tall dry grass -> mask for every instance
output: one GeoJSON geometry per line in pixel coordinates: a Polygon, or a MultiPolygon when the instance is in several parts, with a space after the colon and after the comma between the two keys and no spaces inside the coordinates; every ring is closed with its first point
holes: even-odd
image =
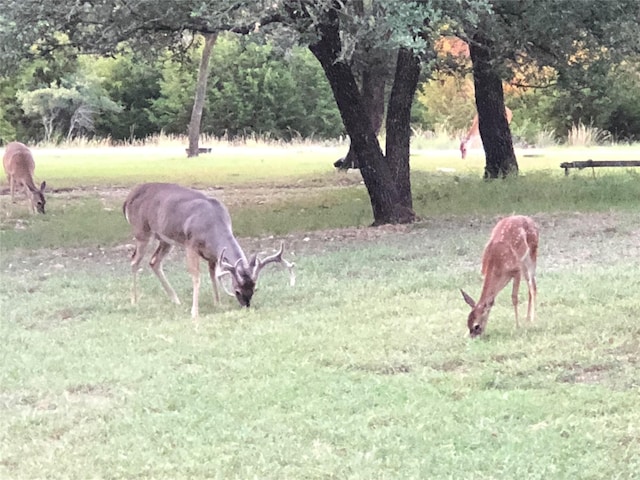
{"type": "Polygon", "coordinates": [[[612,144],[613,140],[610,132],[591,125],[586,125],[580,121],[578,123],[573,125],[567,134],[567,139],[566,144],[569,146],[576,146],[583,147],[601,145],[612,144]]]}

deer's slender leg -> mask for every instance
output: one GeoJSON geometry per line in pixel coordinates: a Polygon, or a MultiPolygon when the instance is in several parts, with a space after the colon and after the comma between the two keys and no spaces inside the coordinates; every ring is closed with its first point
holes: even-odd
{"type": "Polygon", "coordinates": [[[30,212],[35,215],[36,213],[36,209],[34,201],[34,195],[25,183],[24,186],[25,195],[26,195],[29,206],[30,212]]]}
{"type": "Polygon", "coordinates": [[[535,320],[535,305],[537,294],[537,286],[536,282],[535,273],[527,279],[528,281],[529,299],[527,316],[527,320],[533,323],[535,320]]]}
{"type": "Polygon", "coordinates": [[[164,258],[172,249],[172,245],[162,240],[160,240],[158,247],[151,257],[150,264],[151,268],[159,279],[163,287],[173,303],[180,304],[180,301],[176,293],[167,280],[162,268],[162,262],[164,258]]]}
{"type": "Polygon", "coordinates": [[[15,203],[15,198],[14,200],[15,192],[15,177],[12,175],[10,175],[9,178],[10,187],[10,191],[11,199],[12,203],[15,203]]]}
{"type": "Polygon", "coordinates": [[[192,277],[193,291],[192,305],[191,312],[192,318],[196,319],[199,314],[198,308],[199,300],[200,276],[199,263],[200,265],[200,257],[198,253],[190,248],[186,248],[187,258],[187,267],[192,277]]]}
{"type": "Polygon", "coordinates": [[[516,328],[519,328],[518,309],[518,296],[520,281],[520,274],[516,274],[513,278],[512,298],[512,302],[514,309],[516,325],[516,328]]]}
{"type": "Polygon", "coordinates": [[[537,247],[531,250],[531,254],[523,266],[522,273],[527,281],[528,291],[527,321],[532,322],[535,320],[535,305],[537,289],[535,274],[536,266],[536,259],[537,247]]]}
{"type": "Polygon", "coordinates": [[[213,262],[209,262],[209,274],[213,286],[214,298],[216,304],[220,304],[220,299],[215,269],[216,269],[216,263],[215,261],[213,262]]]}
{"type": "Polygon", "coordinates": [[[131,266],[133,279],[133,283],[131,295],[131,303],[136,304],[138,300],[137,273],[138,275],[139,266],[144,256],[147,246],[149,242],[149,237],[145,238],[136,238],[136,243],[135,250],[132,256],[131,261],[131,266]]]}

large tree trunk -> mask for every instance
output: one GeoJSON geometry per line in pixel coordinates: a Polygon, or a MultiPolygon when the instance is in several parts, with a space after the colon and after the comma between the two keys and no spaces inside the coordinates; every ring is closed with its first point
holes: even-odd
{"type": "Polygon", "coordinates": [[[394,181],[393,174],[382,152],[375,132],[370,121],[363,121],[367,116],[363,101],[350,66],[338,58],[341,48],[337,15],[333,8],[326,13],[326,18],[318,27],[320,39],[309,47],[322,66],[331,87],[346,130],[349,135],[360,166],[360,170],[371,201],[375,225],[391,223],[409,223],[415,219],[415,215],[411,208],[403,205],[394,181]]]}
{"type": "MultiPolygon", "coordinates": [[[[373,70],[365,70],[362,75],[362,100],[366,114],[376,135],[379,133],[384,117],[385,102],[384,93],[386,81],[385,75],[379,69],[373,70]]],[[[359,168],[357,156],[352,143],[351,142],[347,155],[334,163],[334,166],[341,169],[359,168]]]]}
{"type": "Polygon", "coordinates": [[[420,70],[420,61],[409,49],[401,48],[398,52],[394,81],[389,101],[386,128],[386,157],[391,169],[399,195],[401,204],[409,209],[413,209],[412,202],[410,175],[410,140],[411,134],[410,123],[411,107],[414,95],[418,85],[420,70]]]}
{"type": "Polygon", "coordinates": [[[473,73],[476,105],[479,122],[479,130],[486,156],[485,178],[496,178],[518,174],[518,166],[513,146],[511,134],[505,114],[504,96],[501,78],[492,66],[491,50],[491,41],[477,33],[470,45],[470,53],[473,66],[473,73]]]}
{"type": "Polygon", "coordinates": [[[188,151],[188,157],[193,157],[198,156],[199,150],[199,139],[203,109],[206,97],[206,89],[209,71],[209,62],[213,48],[217,39],[217,34],[205,34],[205,44],[203,50],[198,72],[197,82],[193,108],[188,129],[189,142],[188,151]]]}

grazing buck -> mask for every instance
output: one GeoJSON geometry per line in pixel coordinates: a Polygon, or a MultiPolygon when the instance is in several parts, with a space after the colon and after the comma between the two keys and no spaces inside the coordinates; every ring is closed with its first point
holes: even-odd
{"type": "MultiPolygon", "coordinates": [[[[472,145],[480,144],[481,147],[482,143],[479,131],[479,117],[477,113],[473,119],[472,124],[466,135],[461,138],[460,149],[462,159],[465,159],[467,154],[468,148],[472,145]]],[[[513,115],[511,110],[507,107],[505,107],[505,114],[508,124],[510,124],[513,115]]]]}
{"type": "Polygon", "coordinates": [[[499,292],[513,279],[512,301],[515,312],[516,327],[519,328],[518,317],[518,294],[521,277],[527,281],[529,295],[528,302],[527,319],[533,322],[535,318],[535,303],[537,290],[536,281],[536,265],[539,235],[537,226],[531,218],[524,216],[510,216],[499,221],[492,230],[491,236],[484,250],[482,261],[482,273],[484,281],[480,298],[476,303],[468,294],[461,290],[464,300],[472,309],[468,317],[468,328],[472,337],[482,334],[485,329],[490,311],[499,292]]]}
{"type": "Polygon", "coordinates": [[[234,295],[242,306],[249,307],[259,274],[264,267],[270,263],[279,262],[289,270],[292,287],[295,283],[294,264],[282,259],[283,243],[277,253],[262,259],[254,254],[249,261],[233,234],[231,220],[227,209],[221,202],[202,193],[175,184],[161,183],[147,183],[136,186],[130,193],[124,203],[123,210],[125,217],[132,228],[136,244],[131,263],[133,279],[132,304],[138,301],[137,272],[151,238],[158,238],[159,244],[150,260],[150,265],[173,303],[180,304],[178,297],[168,282],[162,269],[162,261],[175,244],[185,246],[188,267],[193,283],[192,317],[197,319],[200,281],[199,263],[201,258],[207,262],[216,304],[220,301],[217,285],[218,279],[226,275],[231,277],[234,293],[225,290],[229,295],[234,295]]]}
{"type": "Polygon", "coordinates": [[[46,186],[46,182],[42,182],[39,189],[36,186],[33,179],[35,167],[35,163],[31,152],[27,146],[19,142],[11,142],[6,147],[3,159],[3,165],[10,187],[11,201],[14,202],[14,199],[16,187],[22,187],[29,201],[31,212],[45,213],[45,202],[44,191],[46,186]]]}

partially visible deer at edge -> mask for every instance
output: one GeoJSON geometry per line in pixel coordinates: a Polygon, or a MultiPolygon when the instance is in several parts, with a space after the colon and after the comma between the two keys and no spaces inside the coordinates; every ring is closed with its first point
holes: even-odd
{"type": "Polygon", "coordinates": [[[249,307],[260,271],[269,263],[279,262],[289,270],[292,287],[295,282],[294,265],[282,258],[284,243],[275,254],[262,259],[255,255],[248,259],[233,234],[231,219],[226,208],[221,202],[202,193],[175,184],[161,183],[149,183],[136,186],[129,194],[123,205],[123,212],[132,229],[136,244],[131,263],[133,278],[132,303],[137,303],[138,297],[137,274],[148,244],[153,237],[160,242],[150,260],[150,265],[171,300],[177,304],[181,304],[177,295],[166,279],[162,267],[162,261],[175,244],[184,246],[186,250],[187,264],[193,282],[193,294],[191,314],[194,319],[198,317],[200,277],[199,265],[201,257],[207,262],[216,304],[220,302],[217,284],[219,278],[230,275],[234,292],[229,294],[234,295],[241,306],[249,307]]]}
{"type": "Polygon", "coordinates": [[[516,328],[519,328],[518,313],[518,294],[521,278],[526,280],[528,288],[528,299],[527,320],[533,322],[535,318],[535,304],[537,292],[536,279],[536,264],[539,238],[538,227],[532,219],[526,216],[510,216],[499,221],[492,230],[491,236],[484,250],[482,261],[482,274],[484,278],[480,299],[476,303],[467,293],[461,290],[464,300],[472,309],[468,317],[467,325],[471,336],[475,337],[483,333],[486,327],[490,311],[498,293],[513,279],[512,300],[515,314],[516,328]]]}
{"type": "Polygon", "coordinates": [[[22,187],[29,201],[29,205],[32,213],[38,212],[44,214],[45,212],[45,202],[44,191],[46,186],[46,182],[42,182],[39,189],[35,184],[33,178],[35,167],[35,163],[31,152],[27,146],[19,142],[11,142],[6,146],[3,158],[3,165],[9,184],[12,204],[15,200],[15,193],[16,187],[22,187]]]}
{"type": "MultiPolygon", "coordinates": [[[[481,137],[479,131],[479,117],[477,113],[473,119],[471,126],[466,134],[461,138],[460,149],[462,159],[465,159],[470,145],[478,142],[479,141],[482,146],[481,137]]],[[[513,114],[511,110],[507,107],[505,107],[505,114],[508,125],[511,122],[513,114]]]]}

